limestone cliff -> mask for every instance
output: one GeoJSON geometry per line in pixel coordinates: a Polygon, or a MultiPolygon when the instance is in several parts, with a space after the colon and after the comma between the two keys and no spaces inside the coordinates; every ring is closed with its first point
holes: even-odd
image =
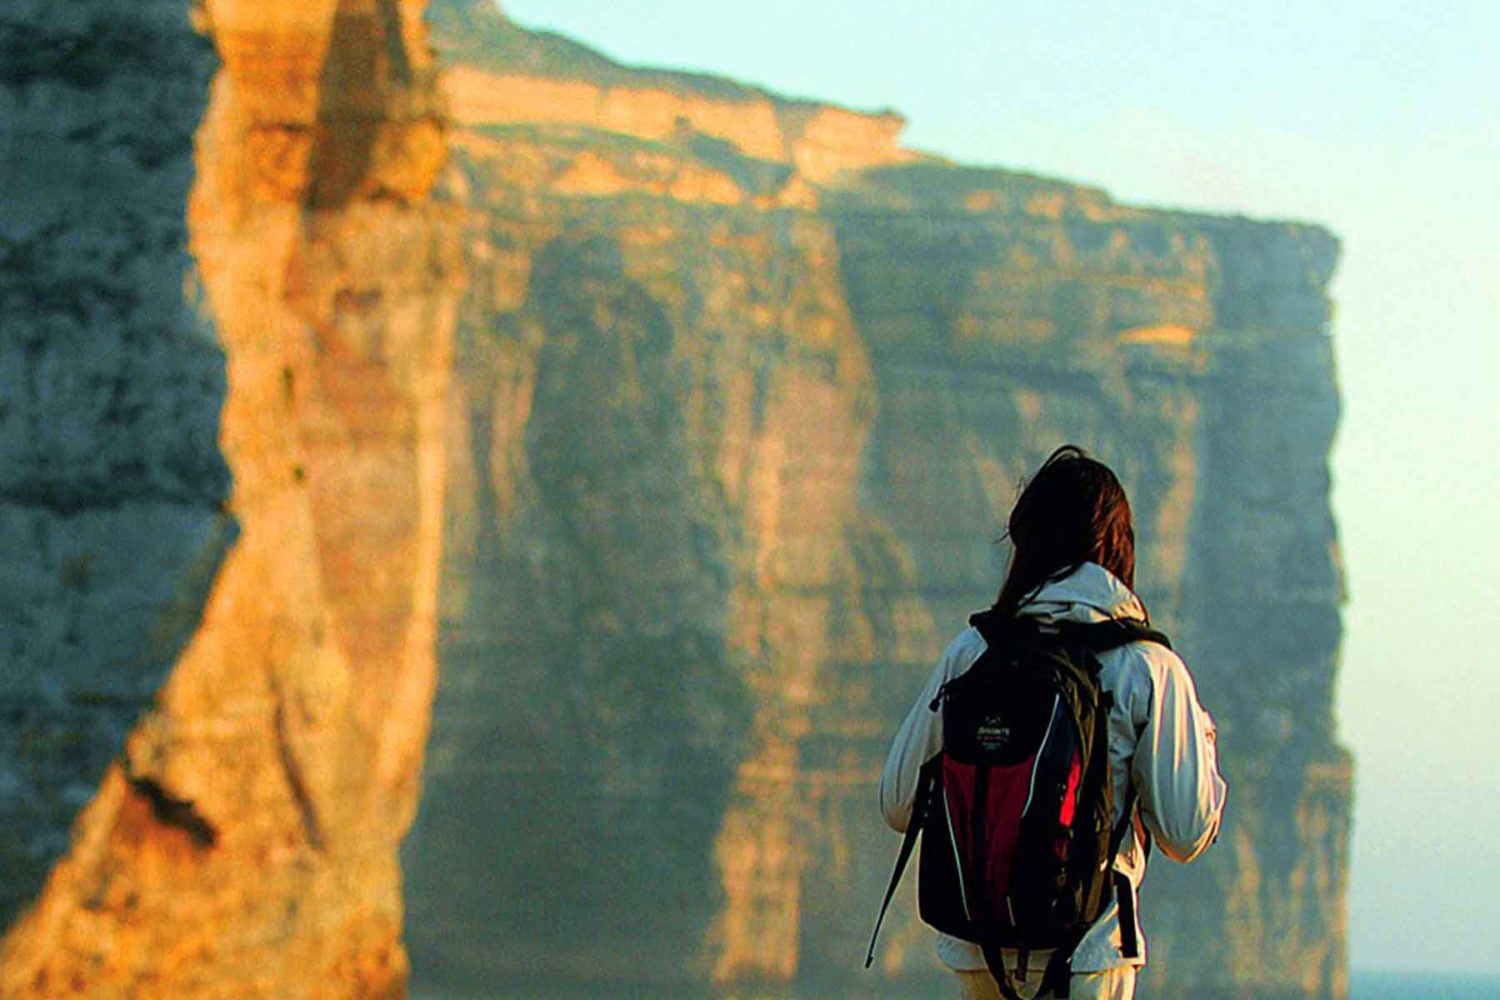
{"type": "MultiPolygon", "coordinates": [[[[1342,996],[1343,886],[1350,771],[1332,736],[1331,699],[1340,594],[1325,464],[1337,410],[1326,321],[1335,241],[1312,227],[1129,209],[1096,190],[1001,171],[964,168],[898,149],[895,119],[783,100],[733,83],[621,67],[558,37],[528,33],[479,3],[448,2],[433,11],[455,117],[454,158],[443,196],[462,208],[470,285],[460,308],[439,642],[442,670],[422,812],[403,853],[411,945],[419,986],[536,989],[593,981],[639,990],[763,981],[847,991],[896,845],[874,810],[873,785],[886,740],[946,639],[996,590],[1004,554],[990,544],[1020,476],[1062,440],[1086,444],[1121,470],[1140,519],[1142,595],[1194,665],[1207,703],[1221,719],[1234,804],[1222,843],[1197,870],[1153,873],[1146,892],[1154,996],[1342,996]],[[812,157],[789,121],[846,120],[837,156],[812,157]]],[[[929,942],[909,906],[886,935],[882,974],[920,982],[933,974],[929,942]]]]}
{"type": "Polygon", "coordinates": [[[407,992],[403,916],[418,987],[704,994],[758,981],[805,995],[932,980],[929,941],[908,905],[887,930],[880,970],[850,984],[896,843],[875,813],[872,787],[889,733],[947,637],[996,589],[1004,553],[990,544],[1019,477],[1063,439],[1088,445],[1120,470],[1138,510],[1143,595],[1195,668],[1205,702],[1219,716],[1233,805],[1221,844],[1198,870],[1154,869],[1145,894],[1153,997],[1342,997],[1349,767],[1330,722],[1341,596],[1325,460],[1337,415],[1325,293],[1337,245],[1319,228],[1138,210],[1062,181],[956,166],[899,146],[900,118],[794,100],[714,78],[624,67],[559,37],[524,31],[483,0],[440,0],[431,14],[445,75],[428,52],[421,0],[19,0],[0,15],[0,510],[3,728],[0,743],[0,997],[399,997],[407,992]],[[397,858],[415,809],[431,702],[433,734],[419,820],[397,858]]]}
{"type": "Polygon", "coordinates": [[[226,508],[229,474],[216,444],[225,388],[223,355],[214,334],[183,295],[188,259],[185,205],[192,180],[192,137],[206,105],[213,60],[210,45],[191,29],[184,3],[10,3],[0,18],[0,355],[0,687],[4,700],[4,738],[0,740],[0,914],[8,924],[67,846],[68,825],[195,628],[212,575],[237,529],[226,508]]]}
{"type": "Polygon", "coordinates": [[[187,2],[24,4],[3,16],[6,102],[26,130],[8,128],[6,238],[4,462],[7,615],[7,727],[4,803],[7,916],[30,899],[2,943],[0,996],[397,997],[406,989],[396,845],[414,810],[435,667],[432,638],[441,523],[443,414],[458,263],[445,214],[425,199],[447,151],[418,2],[323,0],[292,5],[211,0],[189,15],[187,2]]]}

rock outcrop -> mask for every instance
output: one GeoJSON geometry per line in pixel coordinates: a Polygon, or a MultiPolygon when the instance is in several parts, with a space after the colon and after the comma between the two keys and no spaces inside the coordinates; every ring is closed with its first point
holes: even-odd
{"type": "Polygon", "coordinates": [[[7,923],[33,895],[68,844],[68,826],[193,632],[215,570],[237,529],[225,507],[230,478],[216,442],[225,387],[224,358],[216,337],[183,292],[190,265],[185,207],[192,178],[192,139],[207,103],[212,49],[190,26],[186,5],[175,2],[57,4],[21,1],[0,14],[0,347],[0,687],[4,700],[4,738],[0,740],[0,914],[7,923]]]}
{"type": "MultiPolygon", "coordinates": [[[[530,34],[477,3],[445,3],[433,15],[456,120],[445,197],[463,207],[470,285],[460,310],[435,729],[421,815],[404,849],[409,940],[420,986],[545,988],[592,981],[657,989],[764,981],[833,989],[854,973],[896,844],[873,809],[873,784],[889,735],[946,640],[997,588],[1004,552],[991,545],[1019,478],[1062,440],[1086,444],[1122,471],[1140,520],[1142,595],[1196,668],[1206,703],[1220,716],[1234,807],[1221,844],[1197,870],[1153,874],[1146,893],[1153,996],[1341,996],[1349,764],[1332,739],[1331,702],[1341,597],[1325,464],[1337,413],[1325,297],[1337,244],[1318,228],[1129,209],[1095,190],[1002,171],[964,168],[894,146],[891,117],[869,116],[829,160],[810,157],[786,122],[860,118],[715,80],[626,69],[555,36],[530,34]]],[[[881,968],[887,977],[920,981],[935,974],[928,939],[909,907],[887,934],[881,968]]]]}
{"type": "Polygon", "coordinates": [[[23,195],[7,206],[6,373],[21,391],[5,409],[5,535],[16,572],[7,575],[7,611],[20,617],[6,667],[11,731],[4,791],[8,913],[42,887],[3,939],[0,996],[397,997],[406,991],[396,846],[415,808],[434,672],[433,635],[444,473],[442,431],[459,263],[448,214],[425,198],[447,152],[418,2],[339,0],[283,5],[214,0],[196,9],[196,33],[186,3],[95,3],[26,5],[6,16],[6,98],[28,126],[4,159],[23,195]]]}
{"type": "MultiPolygon", "coordinates": [[[[945,640],[996,589],[1005,553],[991,544],[1019,477],[1065,439],[1087,445],[1120,470],[1137,509],[1143,596],[1192,664],[1219,722],[1233,805],[1220,845],[1194,871],[1156,865],[1145,891],[1153,997],[1342,997],[1349,764],[1331,726],[1341,589],[1325,462],[1337,416],[1326,290],[1338,247],[1317,227],[1130,209],[1089,188],[997,170],[965,168],[899,146],[900,118],[793,100],[709,77],[625,68],[566,40],[516,27],[485,0],[440,0],[430,12],[445,74],[428,51],[421,0],[20,1],[0,16],[0,324],[0,657],[0,910],[0,997],[402,997],[410,947],[418,989],[709,994],[763,982],[804,995],[847,995],[896,843],[876,817],[872,790],[887,738],[945,640]]],[[[887,928],[879,971],[893,991],[936,976],[927,937],[908,905],[887,928]]]]}

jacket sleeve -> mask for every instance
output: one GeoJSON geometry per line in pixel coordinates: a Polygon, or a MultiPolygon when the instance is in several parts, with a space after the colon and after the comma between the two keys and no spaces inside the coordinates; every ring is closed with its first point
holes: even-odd
{"type": "Polygon", "coordinates": [[[942,656],[928,681],[896,733],[886,759],[879,786],[880,805],[887,824],[897,832],[904,832],[911,820],[921,766],[940,750],[942,742],[942,715],[929,707],[945,680],[952,675],[958,644],[956,640],[942,656]]]}
{"type": "Polygon", "coordinates": [[[1184,864],[1198,857],[1217,836],[1228,789],[1218,771],[1215,724],[1199,703],[1192,677],[1176,654],[1163,649],[1148,655],[1152,679],[1152,692],[1146,722],[1137,744],[1131,769],[1143,821],[1164,854],[1184,864]]]}

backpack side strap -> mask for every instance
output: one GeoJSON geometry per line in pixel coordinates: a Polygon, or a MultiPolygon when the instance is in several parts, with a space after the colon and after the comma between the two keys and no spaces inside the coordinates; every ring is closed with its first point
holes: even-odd
{"type": "MultiPolygon", "coordinates": [[[[1135,900],[1133,888],[1127,875],[1113,869],[1114,862],[1123,844],[1125,836],[1134,829],[1138,795],[1133,786],[1127,795],[1125,813],[1111,834],[1109,865],[1116,893],[1121,940],[1121,956],[1127,958],[1139,957],[1139,944],[1136,931],[1135,900]]],[[[1151,842],[1149,833],[1145,835],[1143,851],[1149,857],[1151,842]]]]}
{"type": "MultiPolygon", "coordinates": [[[[1021,996],[1011,985],[1004,966],[1004,958],[1002,949],[994,945],[981,942],[980,947],[988,968],[995,982],[1002,1000],[1022,1000],[1021,996]]],[[[1018,981],[1024,982],[1026,955],[1025,949],[1021,949],[1018,953],[1017,967],[1018,981]]]]}
{"type": "Polygon", "coordinates": [[[921,832],[929,803],[936,785],[937,769],[925,765],[920,775],[912,812],[903,840],[871,937],[864,968],[869,969],[874,961],[877,938],[885,916],[921,832]]]}

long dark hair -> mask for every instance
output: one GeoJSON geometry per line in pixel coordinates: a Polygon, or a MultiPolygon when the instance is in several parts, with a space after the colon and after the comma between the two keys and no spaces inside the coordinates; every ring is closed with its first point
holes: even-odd
{"type": "Polygon", "coordinates": [[[1065,577],[1087,562],[1097,563],[1134,590],[1135,551],[1132,512],[1124,490],[1112,470],[1075,445],[1065,445],[1052,453],[1022,489],[1008,519],[1006,534],[1014,547],[1007,574],[994,605],[995,611],[1011,617],[1048,582],[1065,577]]]}

